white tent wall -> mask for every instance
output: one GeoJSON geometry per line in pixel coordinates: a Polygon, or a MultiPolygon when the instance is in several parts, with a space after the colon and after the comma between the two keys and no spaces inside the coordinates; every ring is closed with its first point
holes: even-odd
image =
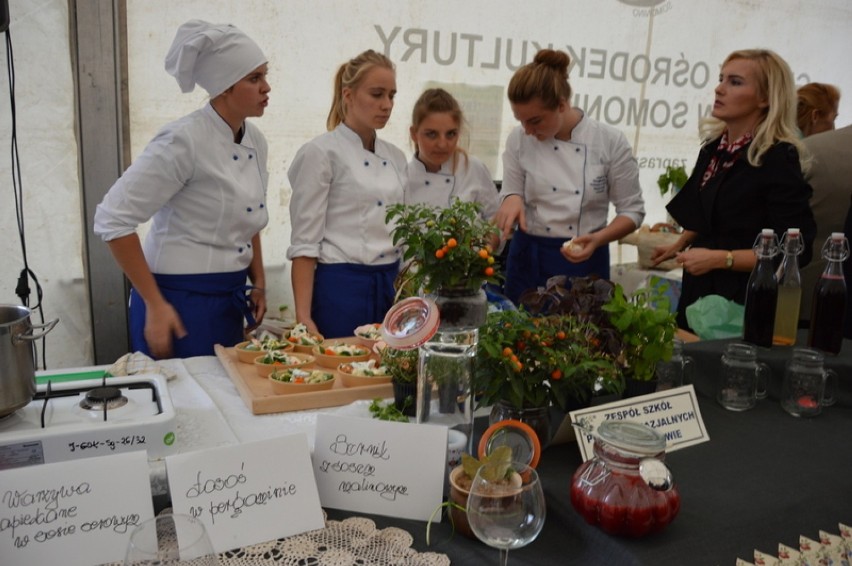
{"type": "MultiPolygon", "coordinates": [[[[455,93],[465,108],[471,128],[471,151],[488,163],[496,180],[502,177],[499,155],[507,133],[516,123],[505,100],[505,87],[515,67],[529,60],[540,46],[568,50],[576,60],[570,75],[577,105],[594,117],[622,129],[632,143],[640,166],[649,224],[666,220],[663,200],[655,183],[666,163],[684,163],[690,171],[698,148],[697,119],[710,108],[720,63],[731,50],[754,47],[775,49],[790,63],[799,84],[814,81],[833,83],[850,96],[842,98],[838,126],[848,124],[852,106],[852,76],[845,58],[852,50],[852,4],[847,0],[699,0],[534,0],[525,3],[503,0],[409,2],[322,0],[182,0],[127,0],[127,28],[131,156],[135,158],[162,125],[203,105],[206,97],[201,90],[185,95],[163,69],[163,59],[179,23],[192,18],[234,23],[260,43],[270,59],[271,100],[265,116],[256,121],[267,136],[270,148],[269,225],[262,234],[270,307],[292,303],[289,264],[285,257],[290,235],[288,164],[301,144],[325,130],[333,74],[340,63],[369,47],[386,53],[396,62],[399,93],[391,122],[380,135],[411,153],[408,132],[411,106],[424,87],[439,83],[455,93]]],[[[69,68],[66,2],[59,0],[39,2],[12,0],[11,7],[17,72],[19,134],[30,262],[45,286],[45,308],[63,319],[48,341],[48,365],[69,367],[91,363],[91,344],[81,250],[82,230],[73,128],[73,93],[69,68]]],[[[0,302],[17,302],[13,292],[21,262],[10,195],[0,209],[3,263],[7,271],[0,279],[0,302]]],[[[9,140],[9,112],[0,110],[0,129],[9,140]]],[[[0,177],[11,179],[10,163],[0,158],[0,177]]],[[[631,247],[625,247],[624,260],[632,259],[631,247]]]]}
{"type": "MultiPolygon", "coordinates": [[[[77,146],[75,138],[74,117],[75,105],[69,43],[68,4],[65,0],[38,1],[12,0],[10,4],[12,52],[14,56],[14,79],[16,110],[16,128],[23,196],[22,202],[28,264],[43,288],[43,310],[45,319],[60,318],[60,323],[48,334],[46,350],[48,367],[77,366],[92,363],[92,344],[87,284],[83,262],[83,236],[77,146]]],[[[12,125],[8,72],[3,72],[0,78],[0,241],[0,303],[21,304],[15,293],[19,274],[24,266],[12,186],[13,175],[11,153],[12,125]]],[[[35,307],[38,302],[35,286],[31,280],[30,306],[35,307]]],[[[41,321],[37,312],[30,317],[33,323],[41,321]]],[[[7,49],[4,41],[2,50],[6,59],[7,49]]]]}

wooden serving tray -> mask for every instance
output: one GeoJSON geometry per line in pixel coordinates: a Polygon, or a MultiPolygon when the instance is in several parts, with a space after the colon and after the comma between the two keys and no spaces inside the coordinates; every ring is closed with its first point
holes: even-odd
{"type": "MultiPolygon", "coordinates": [[[[253,414],[268,414],[346,405],[354,401],[363,399],[388,398],[393,397],[393,387],[390,383],[357,387],[344,387],[340,380],[336,380],[332,390],[284,395],[275,394],[267,378],[263,378],[258,375],[253,365],[239,362],[234,348],[217,345],[213,348],[217,357],[234,383],[241,397],[253,414]]],[[[303,369],[320,369],[333,373],[332,369],[320,367],[316,364],[310,364],[303,369]]],[[[349,338],[330,340],[326,342],[350,342],[349,338]]]]}

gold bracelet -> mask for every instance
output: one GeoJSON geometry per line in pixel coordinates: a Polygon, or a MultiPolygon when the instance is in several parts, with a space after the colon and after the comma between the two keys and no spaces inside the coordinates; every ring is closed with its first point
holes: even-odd
{"type": "Polygon", "coordinates": [[[726,255],[726,263],[725,265],[726,269],[731,270],[733,267],[734,261],[734,257],[732,251],[728,251],[726,255]]]}

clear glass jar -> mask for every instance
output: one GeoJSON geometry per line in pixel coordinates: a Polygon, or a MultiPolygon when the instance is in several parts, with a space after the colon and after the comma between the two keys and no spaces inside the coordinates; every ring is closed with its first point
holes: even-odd
{"type": "Polygon", "coordinates": [[[439,323],[436,333],[419,347],[418,389],[416,419],[417,423],[430,422],[434,415],[431,401],[434,397],[427,394],[435,388],[437,392],[439,422],[461,431],[469,437],[469,448],[472,448],[473,432],[473,409],[472,386],[475,359],[478,343],[479,329],[485,322],[487,314],[487,297],[482,289],[443,289],[432,298],[439,311],[439,323]]]}
{"type": "Polygon", "coordinates": [[[595,456],[580,466],[573,476],[570,497],[573,506],[588,522],[611,534],[632,537],[641,537],[661,530],[675,519],[680,508],[680,495],[663,463],[665,454],[665,437],[644,424],[622,421],[604,421],[595,432],[594,450],[595,456]]]}
{"type": "Polygon", "coordinates": [[[672,357],[667,361],[661,361],[656,364],[657,391],[662,391],[678,387],[691,382],[692,373],[694,370],[694,360],[689,356],[683,355],[683,342],[678,338],[674,339],[672,357]]]}

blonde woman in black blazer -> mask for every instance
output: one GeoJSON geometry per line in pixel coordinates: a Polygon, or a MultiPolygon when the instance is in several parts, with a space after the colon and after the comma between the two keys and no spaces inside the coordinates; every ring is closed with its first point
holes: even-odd
{"type": "Polygon", "coordinates": [[[811,191],[803,176],[803,166],[807,166],[807,156],[795,130],[796,102],[793,75],[785,61],[771,50],[745,50],[732,53],[723,63],[711,118],[702,121],[701,131],[706,142],[701,149],[690,179],[667,207],[673,218],[685,229],[676,244],[656,248],[652,260],[659,262],[674,257],[683,267],[683,288],[678,307],[678,324],[688,329],[685,308],[702,297],[713,293],[744,304],[747,281],[756,260],[752,248],[755,238],[763,228],[772,228],[779,237],[790,227],[800,228],[805,245],[799,262],[803,265],[810,261],[816,225],[808,203],[811,191]]]}

